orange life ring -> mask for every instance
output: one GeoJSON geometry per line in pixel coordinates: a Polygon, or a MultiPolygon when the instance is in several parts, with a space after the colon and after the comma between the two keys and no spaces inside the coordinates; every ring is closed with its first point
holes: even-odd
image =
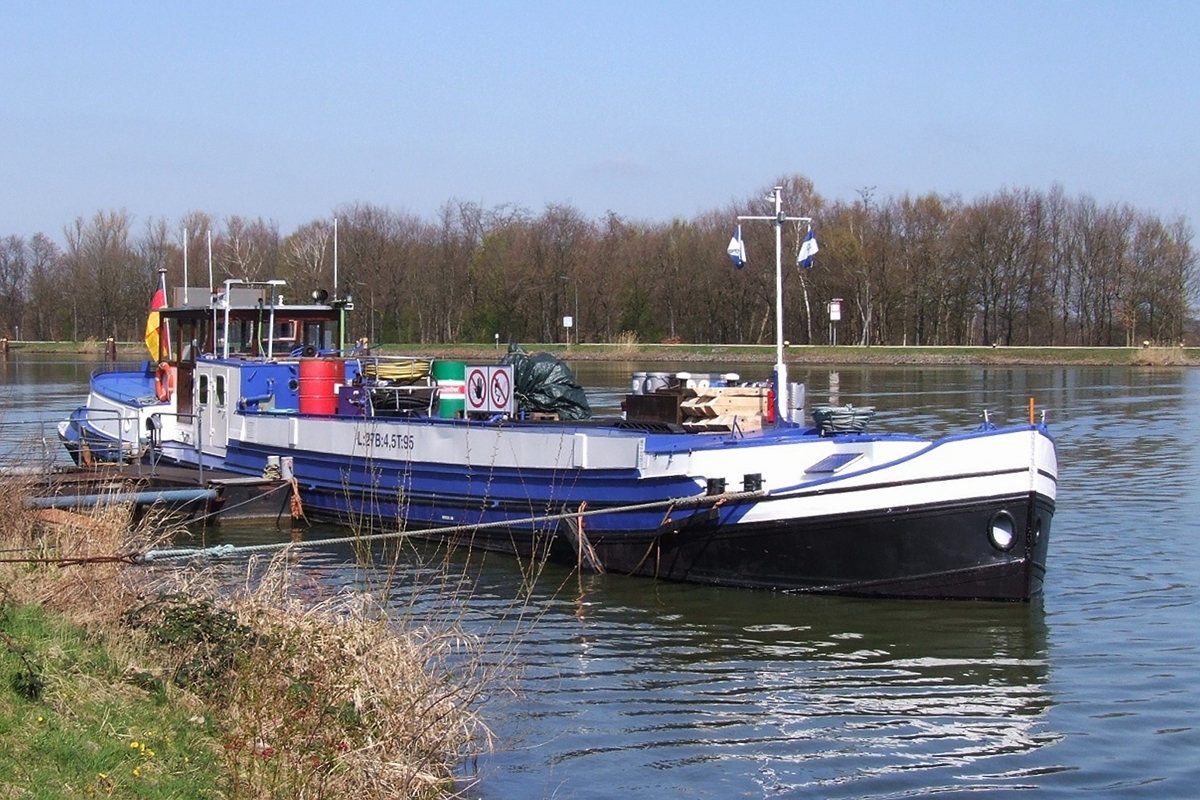
{"type": "Polygon", "coordinates": [[[155,375],[155,392],[157,399],[161,402],[167,402],[171,399],[176,387],[176,368],[164,361],[159,363],[155,375]]]}

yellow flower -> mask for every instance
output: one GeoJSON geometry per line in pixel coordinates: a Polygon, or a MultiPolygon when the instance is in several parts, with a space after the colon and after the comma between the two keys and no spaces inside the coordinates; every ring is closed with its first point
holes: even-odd
{"type": "Polygon", "coordinates": [[[140,767],[134,767],[132,773],[134,777],[140,777],[140,767]]]}

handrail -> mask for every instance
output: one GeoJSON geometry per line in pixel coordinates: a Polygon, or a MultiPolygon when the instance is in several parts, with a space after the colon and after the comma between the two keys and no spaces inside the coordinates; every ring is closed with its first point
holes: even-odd
{"type": "MultiPolygon", "coordinates": [[[[141,462],[139,450],[140,427],[138,423],[140,415],[135,409],[130,413],[126,413],[130,409],[122,408],[105,409],[88,407],[86,411],[88,416],[94,415],[100,417],[113,416],[117,422],[117,429],[115,435],[118,461],[123,461],[128,456],[131,461],[136,461],[138,466],[138,475],[141,476],[141,462]],[[131,438],[127,448],[124,432],[126,422],[132,422],[131,429],[131,438]]],[[[80,434],[82,443],[83,430],[80,434]]]]}
{"type": "MultiPolygon", "coordinates": [[[[54,426],[56,436],[58,422],[42,419],[33,419],[29,420],[0,420],[0,431],[9,428],[20,430],[37,426],[37,432],[35,437],[41,444],[42,467],[38,471],[45,472],[53,468],[56,458],[52,453],[52,449],[55,453],[60,452],[56,442],[52,448],[46,429],[47,424],[54,426]]],[[[13,450],[14,455],[19,449],[20,441],[8,441],[12,438],[6,432],[0,438],[5,441],[5,450],[9,450],[9,444],[18,445],[13,450]]],[[[15,462],[0,466],[0,473],[11,475],[15,462]]]]}

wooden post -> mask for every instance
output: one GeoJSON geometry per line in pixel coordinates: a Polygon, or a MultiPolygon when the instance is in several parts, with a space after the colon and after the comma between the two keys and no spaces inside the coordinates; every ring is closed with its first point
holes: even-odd
{"type": "Polygon", "coordinates": [[[105,356],[107,361],[111,363],[116,361],[116,345],[113,337],[109,337],[106,341],[105,350],[105,356]]]}

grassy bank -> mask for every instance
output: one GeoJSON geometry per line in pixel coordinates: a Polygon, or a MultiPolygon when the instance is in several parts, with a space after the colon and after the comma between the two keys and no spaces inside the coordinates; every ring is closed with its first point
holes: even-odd
{"type": "MultiPolygon", "coordinates": [[[[788,346],[784,352],[785,363],[792,364],[944,364],[1149,365],[1200,366],[1200,348],[1156,347],[1138,348],[1012,347],[928,347],[788,346]]],[[[752,345],[729,345],[653,344],[620,345],[584,343],[580,344],[522,345],[527,351],[548,351],[568,360],[584,361],[774,363],[776,355],[774,346],[752,345]]],[[[467,345],[424,345],[418,346],[386,345],[376,352],[464,359],[492,360],[503,354],[504,348],[467,345]]]]}
{"type": "Polygon", "coordinates": [[[481,746],[483,732],[472,709],[490,681],[478,640],[458,629],[452,615],[441,625],[405,626],[382,602],[390,578],[386,567],[369,583],[382,590],[326,595],[320,586],[296,580],[300,556],[279,557],[268,565],[218,565],[196,570],[132,565],[110,556],[144,550],[169,530],[166,519],[150,517],[133,527],[128,507],[102,505],[87,516],[64,513],[36,516],[26,511],[27,488],[9,482],[0,495],[0,729],[0,797],[276,798],[439,797],[456,791],[455,770],[481,746]]]}
{"type": "MultiPolygon", "coordinates": [[[[1183,366],[1200,365],[1200,348],[1168,347],[1018,347],[790,346],[785,349],[785,361],[790,364],[1002,364],[1183,366]]],[[[709,345],[691,344],[585,343],[570,344],[521,343],[528,352],[547,351],[569,360],[675,362],[773,363],[776,358],[774,345],[709,345]]],[[[503,355],[507,345],[461,343],[457,344],[383,344],[374,351],[381,354],[449,358],[461,360],[492,361],[503,355]]],[[[10,353],[103,356],[103,342],[11,342],[10,353]]],[[[118,343],[118,358],[125,361],[145,359],[145,345],[138,343],[118,343]]]]}
{"type": "Polygon", "coordinates": [[[90,795],[124,797],[219,797],[222,780],[221,758],[212,721],[199,704],[189,703],[138,667],[127,645],[36,604],[6,604],[0,624],[4,646],[0,653],[0,676],[5,679],[0,701],[0,764],[0,795],[7,797],[61,797],[90,795]]]}

